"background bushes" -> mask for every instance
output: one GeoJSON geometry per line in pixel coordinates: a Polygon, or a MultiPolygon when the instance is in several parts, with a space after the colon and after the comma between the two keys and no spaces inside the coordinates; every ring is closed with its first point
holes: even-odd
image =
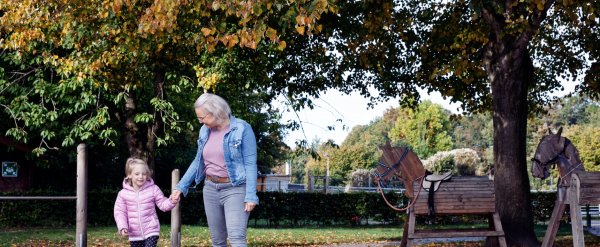
{"type": "MultiPolygon", "coordinates": [[[[363,192],[333,194],[307,193],[259,192],[260,203],[251,214],[250,221],[250,226],[281,227],[310,226],[332,226],[339,225],[348,226],[370,224],[400,224],[404,222],[405,213],[392,210],[385,203],[380,194],[363,192]]],[[[76,200],[0,200],[0,228],[29,227],[63,227],[75,225],[76,200]]],[[[114,202],[118,191],[106,189],[88,192],[88,226],[114,226],[113,211],[114,202]]],[[[192,191],[181,202],[182,224],[195,225],[206,225],[206,220],[203,207],[201,191],[192,191]]],[[[550,218],[554,205],[556,193],[540,192],[532,192],[535,222],[541,222],[546,221],[550,218]]],[[[61,193],[45,191],[35,191],[26,193],[0,193],[0,196],[71,196],[76,193],[61,193]]],[[[396,203],[401,207],[408,205],[408,200],[400,193],[389,193],[385,195],[391,203],[396,203]]],[[[170,212],[157,211],[162,224],[170,224],[170,212]]],[[[170,191],[163,191],[167,196],[170,191]]]]}

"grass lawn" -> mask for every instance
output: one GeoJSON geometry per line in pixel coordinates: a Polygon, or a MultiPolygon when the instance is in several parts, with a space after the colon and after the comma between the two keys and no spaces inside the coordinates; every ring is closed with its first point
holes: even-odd
{"type": "MultiPolygon", "coordinates": [[[[305,246],[344,243],[372,243],[394,241],[400,241],[402,228],[392,227],[344,228],[288,228],[282,229],[260,228],[248,228],[248,241],[250,246],[305,246]]],[[[36,228],[34,229],[5,229],[0,232],[0,246],[75,246],[75,228],[61,229],[36,228]]],[[[88,246],[129,246],[127,239],[117,235],[115,227],[90,227],[88,231],[88,246]]],[[[181,231],[182,239],[181,246],[210,246],[208,227],[183,225],[181,231]]],[[[159,246],[170,246],[170,226],[162,225],[161,230],[161,236],[159,246]]]]}
{"type": "MultiPolygon", "coordinates": [[[[284,228],[280,229],[264,228],[248,228],[248,241],[250,246],[308,246],[357,243],[372,244],[390,242],[399,242],[402,235],[402,227],[380,227],[346,228],[337,227],[329,228],[284,228]]],[[[23,246],[75,246],[75,228],[58,229],[36,228],[34,229],[1,229],[0,234],[0,246],[18,247],[23,246]]],[[[114,227],[90,227],[88,231],[88,246],[129,246],[127,239],[119,237],[114,227]]],[[[210,246],[208,227],[183,225],[182,230],[182,246],[210,246]]],[[[572,240],[569,226],[560,228],[555,246],[572,246],[572,240]]],[[[169,226],[164,225],[162,229],[159,246],[170,246],[169,226]]],[[[421,246],[481,246],[480,242],[470,242],[468,243],[425,244],[421,246]]],[[[585,234],[586,246],[600,246],[600,237],[585,234]]],[[[536,233],[540,240],[545,230],[545,226],[536,227],[536,233]]]]}

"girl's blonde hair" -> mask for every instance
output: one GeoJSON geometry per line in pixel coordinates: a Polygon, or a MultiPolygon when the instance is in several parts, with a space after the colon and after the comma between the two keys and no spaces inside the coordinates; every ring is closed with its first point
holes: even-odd
{"type": "Polygon", "coordinates": [[[146,170],[148,177],[149,180],[152,175],[152,171],[144,160],[136,158],[128,158],[126,162],[125,170],[126,178],[126,182],[130,185],[132,185],[132,182],[129,176],[133,171],[134,167],[139,165],[144,167],[143,168],[146,170]]]}

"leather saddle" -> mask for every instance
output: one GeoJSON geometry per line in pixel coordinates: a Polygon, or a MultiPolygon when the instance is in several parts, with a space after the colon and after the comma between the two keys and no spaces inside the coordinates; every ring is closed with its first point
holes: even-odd
{"type": "Polygon", "coordinates": [[[429,192],[428,195],[428,202],[429,216],[432,217],[435,215],[434,192],[438,190],[440,185],[442,182],[450,180],[452,176],[452,172],[450,171],[446,172],[442,174],[432,174],[428,171],[426,171],[426,175],[422,183],[423,189],[429,192]]]}
{"type": "Polygon", "coordinates": [[[444,181],[450,180],[452,176],[452,173],[453,172],[449,171],[442,174],[427,174],[422,183],[423,188],[427,191],[432,191],[430,190],[437,191],[438,189],[440,184],[444,181]]]}

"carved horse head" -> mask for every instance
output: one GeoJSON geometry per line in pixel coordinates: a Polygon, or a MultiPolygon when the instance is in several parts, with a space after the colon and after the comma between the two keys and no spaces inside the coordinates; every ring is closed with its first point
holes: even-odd
{"type": "Polygon", "coordinates": [[[413,186],[413,182],[422,177],[425,176],[426,172],[418,156],[407,147],[392,147],[389,142],[379,148],[384,152],[377,167],[373,173],[380,186],[385,184],[390,181],[394,177],[399,177],[403,182],[405,189],[405,195],[410,198],[412,198],[414,194],[413,186]]]}
{"type": "Polygon", "coordinates": [[[568,186],[570,182],[570,176],[573,171],[585,171],[577,149],[568,138],[561,136],[562,131],[562,127],[555,134],[548,130],[548,135],[544,136],[539,143],[532,161],[532,176],[543,179],[547,178],[549,175],[549,169],[553,164],[558,164],[560,179],[560,186],[568,186]]]}

